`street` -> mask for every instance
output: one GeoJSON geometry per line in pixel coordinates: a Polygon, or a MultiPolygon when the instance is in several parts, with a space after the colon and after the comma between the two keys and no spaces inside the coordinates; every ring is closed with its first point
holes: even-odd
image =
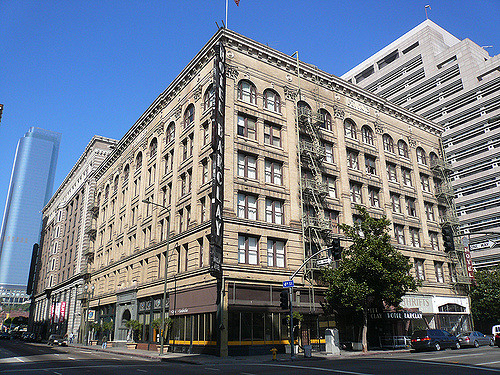
{"type": "Polygon", "coordinates": [[[237,374],[241,375],[264,374],[348,374],[352,375],[401,374],[408,375],[428,373],[433,374],[489,374],[500,373],[500,349],[496,347],[483,347],[476,349],[463,349],[456,351],[449,350],[438,352],[390,352],[368,355],[346,355],[339,357],[300,359],[293,362],[283,355],[280,361],[272,362],[269,357],[264,360],[260,357],[244,357],[221,359],[214,357],[207,357],[206,363],[192,364],[172,362],[163,362],[110,352],[95,351],[74,347],[50,347],[45,344],[34,344],[13,340],[0,342],[0,374],[54,374],[58,375],[85,374],[163,374],[167,372],[175,374],[237,374]]]}

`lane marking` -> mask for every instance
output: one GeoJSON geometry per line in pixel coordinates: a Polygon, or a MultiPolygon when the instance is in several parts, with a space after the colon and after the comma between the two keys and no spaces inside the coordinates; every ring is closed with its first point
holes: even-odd
{"type": "Polygon", "coordinates": [[[494,364],[500,363],[500,361],[495,361],[491,362],[487,362],[475,364],[477,366],[485,365],[494,364]]]}
{"type": "MultiPolygon", "coordinates": [[[[392,359],[392,361],[399,362],[397,361],[416,363],[423,364],[427,364],[431,363],[435,365],[439,365],[465,368],[479,370],[500,373],[500,369],[489,368],[481,367],[477,365],[472,365],[462,364],[450,362],[442,362],[426,360],[399,359],[392,359]]],[[[381,361],[383,360],[387,361],[391,361],[391,359],[385,358],[376,359],[372,358],[369,360],[377,360],[381,361]]],[[[361,358],[358,360],[368,360],[368,358],[361,358]]]]}
{"type": "Polygon", "coordinates": [[[16,357],[14,357],[15,359],[19,361],[24,363],[25,362],[22,358],[16,357]]]}
{"type": "Polygon", "coordinates": [[[295,365],[288,365],[268,364],[264,364],[260,363],[262,364],[244,364],[247,365],[264,366],[286,368],[292,368],[308,370],[312,370],[328,372],[333,373],[347,374],[354,375],[373,375],[375,374],[349,371],[343,370],[314,367],[301,366],[295,365]]]}
{"type": "Polygon", "coordinates": [[[88,351],[79,350],[79,352],[87,354],[91,354],[94,352],[88,351]]]}
{"type": "Polygon", "coordinates": [[[146,373],[149,371],[138,369],[137,370],[138,372],[142,372],[146,373]]]}
{"type": "Polygon", "coordinates": [[[423,359],[420,360],[429,361],[437,359],[444,360],[445,360],[449,358],[465,357],[474,356],[481,356],[485,354],[486,353],[476,353],[474,354],[465,354],[453,355],[444,357],[421,358],[423,359]]]}
{"type": "Polygon", "coordinates": [[[71,360],[76,360],[76,358],[70,357],[67,358],[71,360]]]}
{"type": "Polygon", "coordinates": [[[203,369],[207,370],[216,371],[220,371],[220,369],[214,368],[206,367],[203,369]]]}
{"type": "Polygon", "coordinates": [[[61,373],[57,372],[54,371],[55,374],[58,375],[63,375],[61,373]]]}

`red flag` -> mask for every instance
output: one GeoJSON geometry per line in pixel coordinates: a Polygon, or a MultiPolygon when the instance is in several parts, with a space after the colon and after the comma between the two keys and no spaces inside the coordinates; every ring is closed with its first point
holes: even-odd
{"type": "Polygon", "coordinates": [[[240,0],[234,0],[237,6],[239,6],[239,4],[240,0]]]}

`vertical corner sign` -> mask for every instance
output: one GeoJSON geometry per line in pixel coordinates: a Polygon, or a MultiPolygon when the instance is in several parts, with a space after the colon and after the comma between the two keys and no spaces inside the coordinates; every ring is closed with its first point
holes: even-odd
{"type": "Polygon", "coordinates": [[[214,47],[214,81],[215,101],[211,120],[212,122],[212,167],[213,171],[211,211],[211,228],[210,251],[210,271],[211,275],[218,278],[222,276],[223,248],[223,220],[222,216],[223,208],[223,199],[224,153],[225,113],[226,77],[225,48],[220,40],[214,47]]]}

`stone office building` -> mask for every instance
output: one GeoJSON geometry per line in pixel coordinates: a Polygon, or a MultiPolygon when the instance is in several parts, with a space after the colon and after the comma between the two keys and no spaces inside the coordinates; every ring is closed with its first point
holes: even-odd
{"type": "Polygon", "coordinates": [[[93,172],[109,153],[116,141],[98,136],[94,136],[77,162],[42,211],[43,217],[43,224],[40,245],[36,262],[36,268],[33,287],[30,322],[32,326],[31,330],[46,339],[50,333],[78,337],[82,317],[81,312],[82,295],[84,288],[87,265],[85,253],[89,240],[87,232],[90,227],[92,216],[90,210],[94,200],[95,181],[93,177],[93,172]]]}
{"type": "MultiPolygon", "coordinates": [[[[446,165],[441,158],[440,141],[441,127],[345,81],[227,29],[220,29],[121,139],[96,172],[94,239],[88,251],[89,273],[89,313],[99,322],[114,322],[113,341],[120,342],[131,338],[125,323],[131,319],[140,321],[139,347],[157,350],[163,291],[167,287],[167,310],[172,322],[168,334],[169,350],[228,354],[268,352],[270,347],[288,344],[289,334],[285,315],[279,308],[281,286],[312,252],[329,245],[332,237],[342,237],[337,224],[356,221],[355,204],[365,205],[374,216],[387,215],[393,223],[394,243],[415,265],[414,271],[423,284],[418,293],[405,298],[405,308],[418,318],[413,326],[427,325],[457,330],[469,320],[468,298],[461,293],[461,284],[465,282],[461,258],[444,253],[439,220],[447,215],[445,201],[436,197],[436,186],[446,185],[446,165]]],[[[313,261],[296,277],[293,292],[294,309],[303,315],[300,334],[304,343],[321,344],[325,328],[332,324],[320,308],[324,290],[317,283],[318,269],[313,261]]],[[[405,316],[393,324],[375,315],[373,324],[385,327],[387,335],[396,335],[406,326],[405,316]]]]}

